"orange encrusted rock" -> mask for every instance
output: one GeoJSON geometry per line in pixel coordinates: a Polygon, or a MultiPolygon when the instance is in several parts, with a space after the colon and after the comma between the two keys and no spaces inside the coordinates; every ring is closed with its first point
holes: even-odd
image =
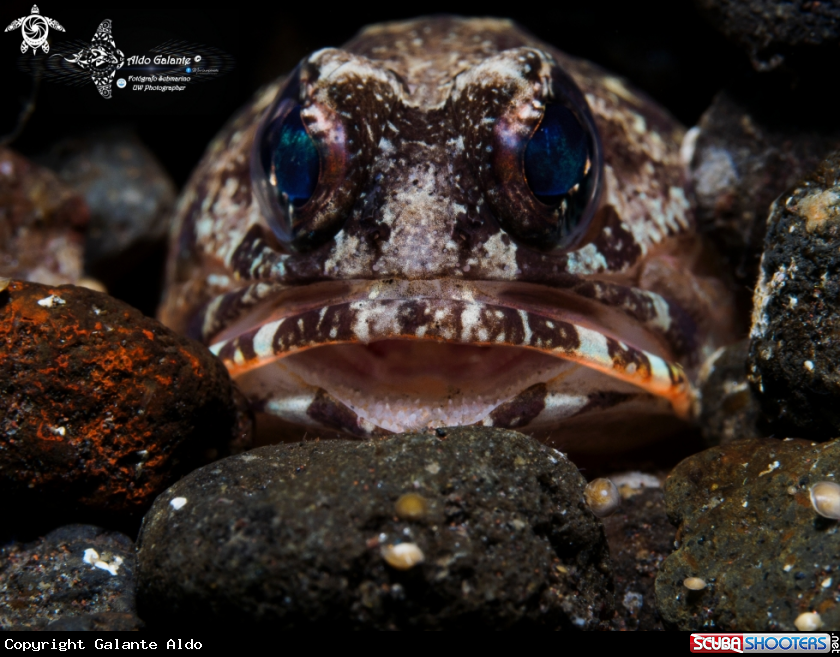
{"type": "Polygon", "coordinates": [[[0,295],[0,492],[26,493],[12,499],[37,506],[39,511],[49,508],[112,512],[143,512],[157,495],[181,475],[209,459],[229,453],[231,445],[240,445],[248,425],[238,409],[233,386],[223,365],[199,343],[178,335],[127,305],[104,294],[69,285],[54,287],[13,280],[0,295]]]}

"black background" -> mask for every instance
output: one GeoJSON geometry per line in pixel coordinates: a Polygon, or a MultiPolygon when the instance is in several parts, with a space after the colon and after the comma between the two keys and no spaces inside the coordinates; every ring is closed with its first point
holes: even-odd
{"type": "MultiPolygon", "coordinates": [[[[236,59],[234,71],[213,81],[190,85],[185,91],[165,93],[115,91],[112,100],[101,99],[93,84],[73,87],[46,81],[38,89],[34,114],[11,147],[29,156],[38,156],[62,138],[113,125],[131,125],[158,157],[180,187],[214,134],[238,107],[244,104],[259,86],[292,68],[304,55],[321,47],[341,45],[366,24],[438,13],[508,16],[535,35],[571,54],[589,59],[627,78],[654,97],[687,125],[695,123],[718,89],[739,76],[750,76],[748,57],[713,30],[687,1],[617,2],[613,0],[588,0],[584,2],[512,3],[508,6],[452,4],[393,4],[388,10],[357,2],[331,6],[308,3],[276,3],[266,10],[244,2],[231,3],[222,11],[211,10],[200,3],[144,2],[74,4],[41,0],[41,14],[58,20],[67,31],[49,33],[54,53],[65,39],[89,40],[103,18],[112,18],[115,43],[126,55],[143,54],[166,39],[175,38],[212,45],[229,53],[236,59]]],[[[23,99],[29,96],[32,78],[18,71],[20,30],[0,34],[0,78],[3,90],[0,105],[0,134],[11,133],[23,99]]],[[[2,26],[30,13],[32,0],[7,0],[0,11],[2,26]]]]}

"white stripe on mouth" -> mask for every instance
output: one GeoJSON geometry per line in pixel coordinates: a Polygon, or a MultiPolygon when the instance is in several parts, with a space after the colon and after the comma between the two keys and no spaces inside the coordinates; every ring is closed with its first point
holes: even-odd
{"type": "MultiPolygon", "coordinates": [[[[234,377],[288,358],[309,363],[295,372],[306,384],[324,388],[339,399],[355,399],[350,408],[369,406],[368,398],[388,398],[384,390],[395,388],[401,395],[423,376],[425,361],[437,359],[436,375],[443,385],[458,379],[459,371],[446,361],[447,347],[458,347],[449,354],[456,363],[466,349],[494,349],[494,358],[512,348],[524,363],[532,356],[550,360],[536,381],[546,382],[556,377],[570,361],[669,401],[676,415],[686,419],[691,413],[692,391],[680,366],[593,329],[531,312],[477,302],[447,299],[375,300],[358,301],[319,308],[271,322],[234,338],[214,344],[210,349],[222,359],[234,377]],[[375,386],[359,377],[341,384],[341,371],[334,369],[327,374],[317,375],[327,361],[338,357],[353,347],[363,351],[369,345],[399,342],[440,346],[424,353],[421,347],[406,370],[414,369],[402,383],[382,369],[369,373],[375,386]],[[379,382],[386,386],[383,390],[376,389],[379,382]],[[559,372],[549,375],[548,371],[557,368],[559,372]]],[[[478,392],[480,379],[489,376],[480,365],[470,366],[464,381],[471,394],[461,397],[452,424],[472,423],[532,384],[528,377],[492,378],[487,397],[478,392]]],[[[424,394],[400,403],[400,412],[409,413],[396,424],[423,422],[423,407],[442,398],[443,386],[429,401],[424,394]]],[[[345,370],[366,370],[357,362],[345,370]]]]}
{"type": "Polygon", "coordinates": [[[358,301],[397,301],[430,299],[475,302],[518,309],[592,328],[667,359],[671,357],[671,348],[679,344],[690,350],[693,339],[681,332],[696,330],[693,326],[674,325],[671,306],[661,296],[645,290],[600,282],[580,282],[588,287],[584,297],[572,290],[558,289],[539,284],[433,279],[429,280],[376,280],[330,281],[297,286],[268,286],[262,283],[217,297],[208,306],[202,333],[203,339],[216,343],[226,341],[266,323],[297,315],[316,308],[322,310],[330,306],[358,301]],[[216,316],[221,306],[235,306],[244,304],[235,317],[216,316]]]}

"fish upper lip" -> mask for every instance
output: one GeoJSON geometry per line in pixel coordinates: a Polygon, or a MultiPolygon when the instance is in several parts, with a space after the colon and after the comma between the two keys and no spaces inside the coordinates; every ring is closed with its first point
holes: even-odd
{"type": "MultiPolygon", "coordinates": [[[[206,344],[214,344],[227,341],[255,327],[275,320],[334,305],[360,301],[396,301],[429,299],[477,302],[536,313],[555,319],[582,325],[668,360],[680,360],[667,339],[673,327],[659,319],[643,321],[627,312],[625,308],[607,305],[598,299],[585,298],[573,291],[538,284],[503,281],[470,281],[443,278],[427,280],[373,279],[330,281],[302,285],[288,286],[259,283],[255,287],[262,287],[261,297],[249,308],[216,329],[206,324],[202,332],[206,344]]],[[[613,286],[642,293],[653,299],[659,296],[627,286],[613,286]]],[[[212,303],[219,303],[227,295],[219,295],[212,303]]]]}
{"type": "Polygon", "coordinates": [[[452,280],[412,281],[390,279],[319,284],[321,289],[293,290],[291,295],[275,294],[212,339],[211,350],[220,357],[234,376],[300,351],[337,344],[370,343],[384,340],[414,339],[487,346],[500,345],[536,350],[564,359],[571,360],[642,387],[652,393],[669,399],[678,415],[687,417],[691,411],[693,393],[682,368],[674,362],[665,338],[619,311],[560,291],[529,285],[452,280]],[[535,295],[527,299],[528,290],[535,295]]]}

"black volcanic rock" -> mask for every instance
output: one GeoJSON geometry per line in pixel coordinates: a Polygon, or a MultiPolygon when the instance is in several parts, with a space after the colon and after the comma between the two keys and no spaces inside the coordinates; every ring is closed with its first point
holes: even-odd
{"type": "Polygon", "coordinates": [[[603,526],[583,504],[584,481],[575,466],[560,453],[518,433],[496,429],[464,428],[433,434],[403,434],[372,442],[320,441],[263,447],[194,471],[159,497],[144,521],[139,540],[141,614],[151,628],[205,626],[215,622],[280,629],[293,627],[442,629],[452,627],[597,629],[613,615],[612,580],[603,526]]]}

